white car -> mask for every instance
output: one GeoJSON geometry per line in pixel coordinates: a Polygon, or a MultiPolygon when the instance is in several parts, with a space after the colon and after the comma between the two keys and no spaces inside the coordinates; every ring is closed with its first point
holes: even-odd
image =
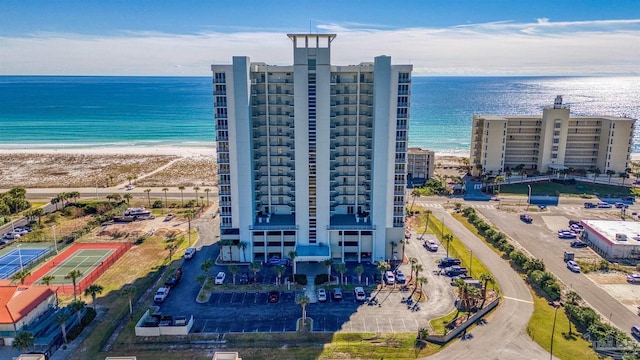
{"type": "Polygon", "coordinates": [[[222,285],[224,282],[226,275],[224,272],[218,272],[218,273],[215,278],[215,285],[222,285]]]}
{"type": "Polygon", "coordinates": [[[354,290],[356,300],[359,301],[365,301],[366,299],[366,294],[363,288],[364,287],[356,287],[354,290]]]}
{"type": "Polygon", "coordinates": [[[640,274],[634,274],[636,273],[628,275],[627,276],[627,282],[632,283],[640,283],[640,274]]]}
{"type": "Polygon", "coordinates": [[[400,284],[404,284],[406,282],[406,278],[402,271],[400,270],[396,270],[395,277],[396,281],[400,284]]]}
{"type": "Polygon", "coordinates": [[[170,288],[168,287],[160,287],[157,291],[154,297],[154,302],[163,302],[166,298],[168,295],[170,291],[170,288]]]}
{"type": "Polygon", "coordinates": [[[435,252],[438,250],[438,243],[434,240],[429,240],[424,243],[424,247],[430,251],[435,252]]]}
{"type": "Polygon", "coordinates": [[[324,302],[327,301],[327,294],[325,289],[318,289],[318,301],[324,302]]]}
{"type": "Polygon", "coordinates": [[[136,187],[133,185],[126,185],[125,188],[127,190],[132,190],[136,187]]]}
{"type": "Polygon", "coordinates": [[[568,261],[567,262],[567,268],[572,271],[578,273],[581,271],[580,267],[575,261],[571,260],[570,260],[568,261]]]}
{"type": "Polygon", "coordinates": [[[395,278],[394,274],[390,271],[386,271],[384,275],[384,280],[387,285],[391,285],[395,284],[395,278]]]}
{"type": "Polygon", "coordinates": [[[187,248],[184,255],[184,259],[188,259],[186,260],[192,259],[196,252],[196,248],[190,247],[191,248],[187,248]]]}

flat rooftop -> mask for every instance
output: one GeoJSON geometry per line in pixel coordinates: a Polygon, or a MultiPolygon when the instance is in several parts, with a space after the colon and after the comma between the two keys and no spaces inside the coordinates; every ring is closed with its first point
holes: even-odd
{"type": "Polygon", "coordinates": [[[611,243],[617,245],[637,246],[640,245],[640,222],[630,221],[619,221],[597,220],[582,220],[582,223],[591,230],[596,232],[603,236],[611,243]],[[626,235],[626,241],[621,241],[616,239],[616,234],[622,234],[626,235]]]}

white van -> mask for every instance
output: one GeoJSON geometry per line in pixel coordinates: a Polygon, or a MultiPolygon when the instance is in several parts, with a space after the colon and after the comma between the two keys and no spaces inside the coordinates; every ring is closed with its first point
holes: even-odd
{"type": "Polygon", "coordinates": [[[384,280],[387,285],[391,285],[395,284],[395,278],[394,274],[390,271],[386,271],[384,276],[384,280]]]}

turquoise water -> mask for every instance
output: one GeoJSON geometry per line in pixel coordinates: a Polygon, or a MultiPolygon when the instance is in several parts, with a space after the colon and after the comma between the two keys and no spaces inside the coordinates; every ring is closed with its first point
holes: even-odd
{"type": "MultiPolygon", "coordinates": [[[[0,76],[0,148],[50,148],[100,146],[201,145],[215,141],[212,100],[211,79],[207,77],[58,77],[36,76],[0,76]]],[[[471,134],[472,114],[541,114],[543,106],[552,104],[556,95],[562,95],[574,115],[606,115],[640,117],[640,86],[640,77],[413,77],[410,134],[410,145],[422,147],[445,153],[468,154],[471,134]]],[[[633,152],[640,153],[640,143],[637,132],[633,152]]]]}

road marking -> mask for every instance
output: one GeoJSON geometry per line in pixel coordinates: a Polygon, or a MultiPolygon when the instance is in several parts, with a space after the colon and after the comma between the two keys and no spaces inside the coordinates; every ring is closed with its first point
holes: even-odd
{"type": "Polygon", "coordinates": [[[506,299],[522,302],[532,304],[534,303],[531,301],[520,299],[504,296],[502,297],[505,299],[506,299]]]}
{"type": "Polygon", "coordinates": [[[423,203],[422,206],[434,208],[441,208],[443,207],[442,204],[436,203],[423,203]]]}
{"type": "Polygon", "coordinates": [[[391,321],[390,317],[388,320],[390,325],[391,331],[391,333],[394,333],[393,326],[391,322],[391,321]]]}

